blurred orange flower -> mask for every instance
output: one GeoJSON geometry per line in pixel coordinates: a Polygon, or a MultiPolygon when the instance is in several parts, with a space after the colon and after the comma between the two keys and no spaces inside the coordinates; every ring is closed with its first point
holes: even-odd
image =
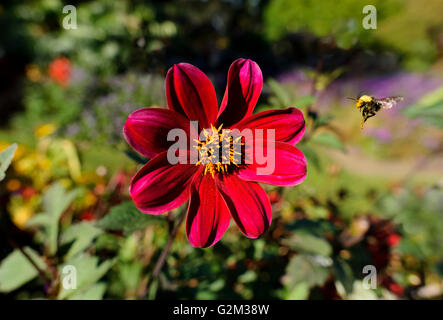
{"type": "Polygon", "coordinates": [[[31,65],[27,65],[25,70],[27,78],[31,81],[33,82],[37,82],[41,81],[42,77],[42,75],[39,69],[36,65],[30,64],[31,65]]]}

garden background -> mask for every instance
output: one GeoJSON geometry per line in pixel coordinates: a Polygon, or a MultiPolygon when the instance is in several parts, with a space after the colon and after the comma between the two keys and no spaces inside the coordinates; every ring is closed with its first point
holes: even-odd
{"type": "Polygon", "coordinates": [[[378,0],[370,2],[377,8],[377,29],[362,29],[364,1],[243,0],[179,1],[85,1],[33,0],[29,1],[1,1],[0,16],[0,150],[7,150],[0,155],[0,276],[0,297],[10,299],[50,298],[71,299],[442,299],[443,293],[443,2],[438,0],[378,0]],[[171,221],[181,208],[163,216],[148,216],[137,211],[128,196],[128,183],[144,159],[130,149],[121,132],[128,114],[139,107],[166,106],[164,83],[166,72],[174,63],[189,62],[206,72],[220,94],[224,90],[229,65],[239,57],[253,59],[263,69],[264,87],[256,111],[297,106],[305,114],[306,132],[299,146],[308,159],[308,178],[299,186],[286,188],[265,186],[273,207],[273,223],[260,240],[247,239],[233,225],[218,244],[208,249],[194,249],[187,240],[183,225],[179,230],[159,276],[152,277],[153,269],[171,231],[171,221]],[[351,100],[363,92],[378,97],[401,95],[406,99],[393,109],[381,111],[360,130],[361,115],[351,100]],[[63,7],[68,4],[76,7],[77,29],[63,29],[63,7]],[[67,264],[77,268],[77,289],[65,289],[61,282],[67,264]],[[367,289],[364,267],[371,264],[377,269],[377,287],[367,289]]]}

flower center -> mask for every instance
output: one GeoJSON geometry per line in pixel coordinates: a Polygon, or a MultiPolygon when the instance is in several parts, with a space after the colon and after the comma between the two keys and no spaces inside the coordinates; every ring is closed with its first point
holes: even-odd
{"type": "Polygon", "coordinates": [[[199,160],[195,165],[205,165],[204,175],[209,172],[214,179],[215,173],[225,174],[231,171],[242,162],[242,147],[241,136],[235,137],[230,129],[223,129],[221,124],[218,129],[211,124],[211,127],[202,131],[204,137],[200,136],[200,140],[193,140],[198,144],[194,146],[198,151],[199,160]]]}

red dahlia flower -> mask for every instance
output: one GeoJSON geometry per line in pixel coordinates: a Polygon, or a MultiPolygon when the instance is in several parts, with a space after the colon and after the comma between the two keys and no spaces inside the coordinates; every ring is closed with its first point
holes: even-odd
{"type": "MultiPolygon", "coordinates": [[[[166,93],[169,109],[151,108],[139,109],[130,114],[123,129],[127,141],[137,151],[151,160],[138,171],[131,181],[129,192],[137,207],[143,212],[151,214],[160,214],[178,207],[189,199],[186,227],[187,236],[191,244],[196,247],[209,247],[218,242],[229,226],[231,215],[243,234],[251,238],[256,238],[269,228],[272,217],[270,202],[265,192],[257,182],[285,186],[296,185],[302,182],[306,176],[306,160],[302,152],[293,145],[301,139],[305,128],[303,114],[296,108],[270,110],[251,115],[261,92],[263,80],[261,70],[254,61],[239,58],[230,66],[225,94],[219,110],[215,91],[210,81],[204,73],[196,67],[186,63],[175,64],[168,72],[166,78],[166,93]],[[249,164],[237,164],[221,165],[221,162],[205,164],[200,161],[195,164],[169,164],[167,157],[167,150],[175,141],[167,141],[167,134],[171,129],[180,128],[189,136],[191,132],[189,121],[197,121],[200,126],[218,135],[221,127],[231,129],[275,129],[275,164],[273,174],[261,175],[256,172],[261,166],[256,160],[249,164]]],[[[197,147],[201,156],[206,141],[199,141],[197,147]]],[[[193,148],[189,146],[187,153],[191,153],[193,148]]]]}

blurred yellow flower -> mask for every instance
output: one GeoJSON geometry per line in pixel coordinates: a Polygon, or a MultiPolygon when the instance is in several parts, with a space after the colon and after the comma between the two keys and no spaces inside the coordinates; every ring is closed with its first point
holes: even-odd
{"type": "Polygon", "coordinates": [[[25,228],[26,224],[27,221],[32,217],[34,212],[29,206],[24,205],[17,208],[13,211],[11,213],[12,217],[11,217],[13,222],[18,228],[23,229],[25,228]]]}
{"type": "Polygon", "coordinates": [[[35,136],[39,138],[44,137],[51,134],[56,130],[56,126],[54,124],[50,123],[43,125],[38,127],[34,132],[35,136]]]}
{"type": "Polygon", "coordinates": [[[34,215],[36,209],[39,205],[40,201],[40,197],[36,195],[28,199],[23,198],[21,195],[14,195],[11,199],[8,205],[8,210],[10,214],[12,222],[20,229],[24,229],[28,220],[34,215]]]}
{"type": "Polygon", "coordinates": [[[22,175],[26,175],[33,167],[33,163],[32,159],[29,158],[31,157],[26,157],[22,159],[21,159],[14,164],[14,168],[17,172],[18,174],[22,175]]]}
{"type": "Polygon", "coordinates": [[[92,192],[88,192],[84,198],[83,200],[84,202],[85,207],[89,207],[95,205],[97,201],[97,197],[92,192]]]}

